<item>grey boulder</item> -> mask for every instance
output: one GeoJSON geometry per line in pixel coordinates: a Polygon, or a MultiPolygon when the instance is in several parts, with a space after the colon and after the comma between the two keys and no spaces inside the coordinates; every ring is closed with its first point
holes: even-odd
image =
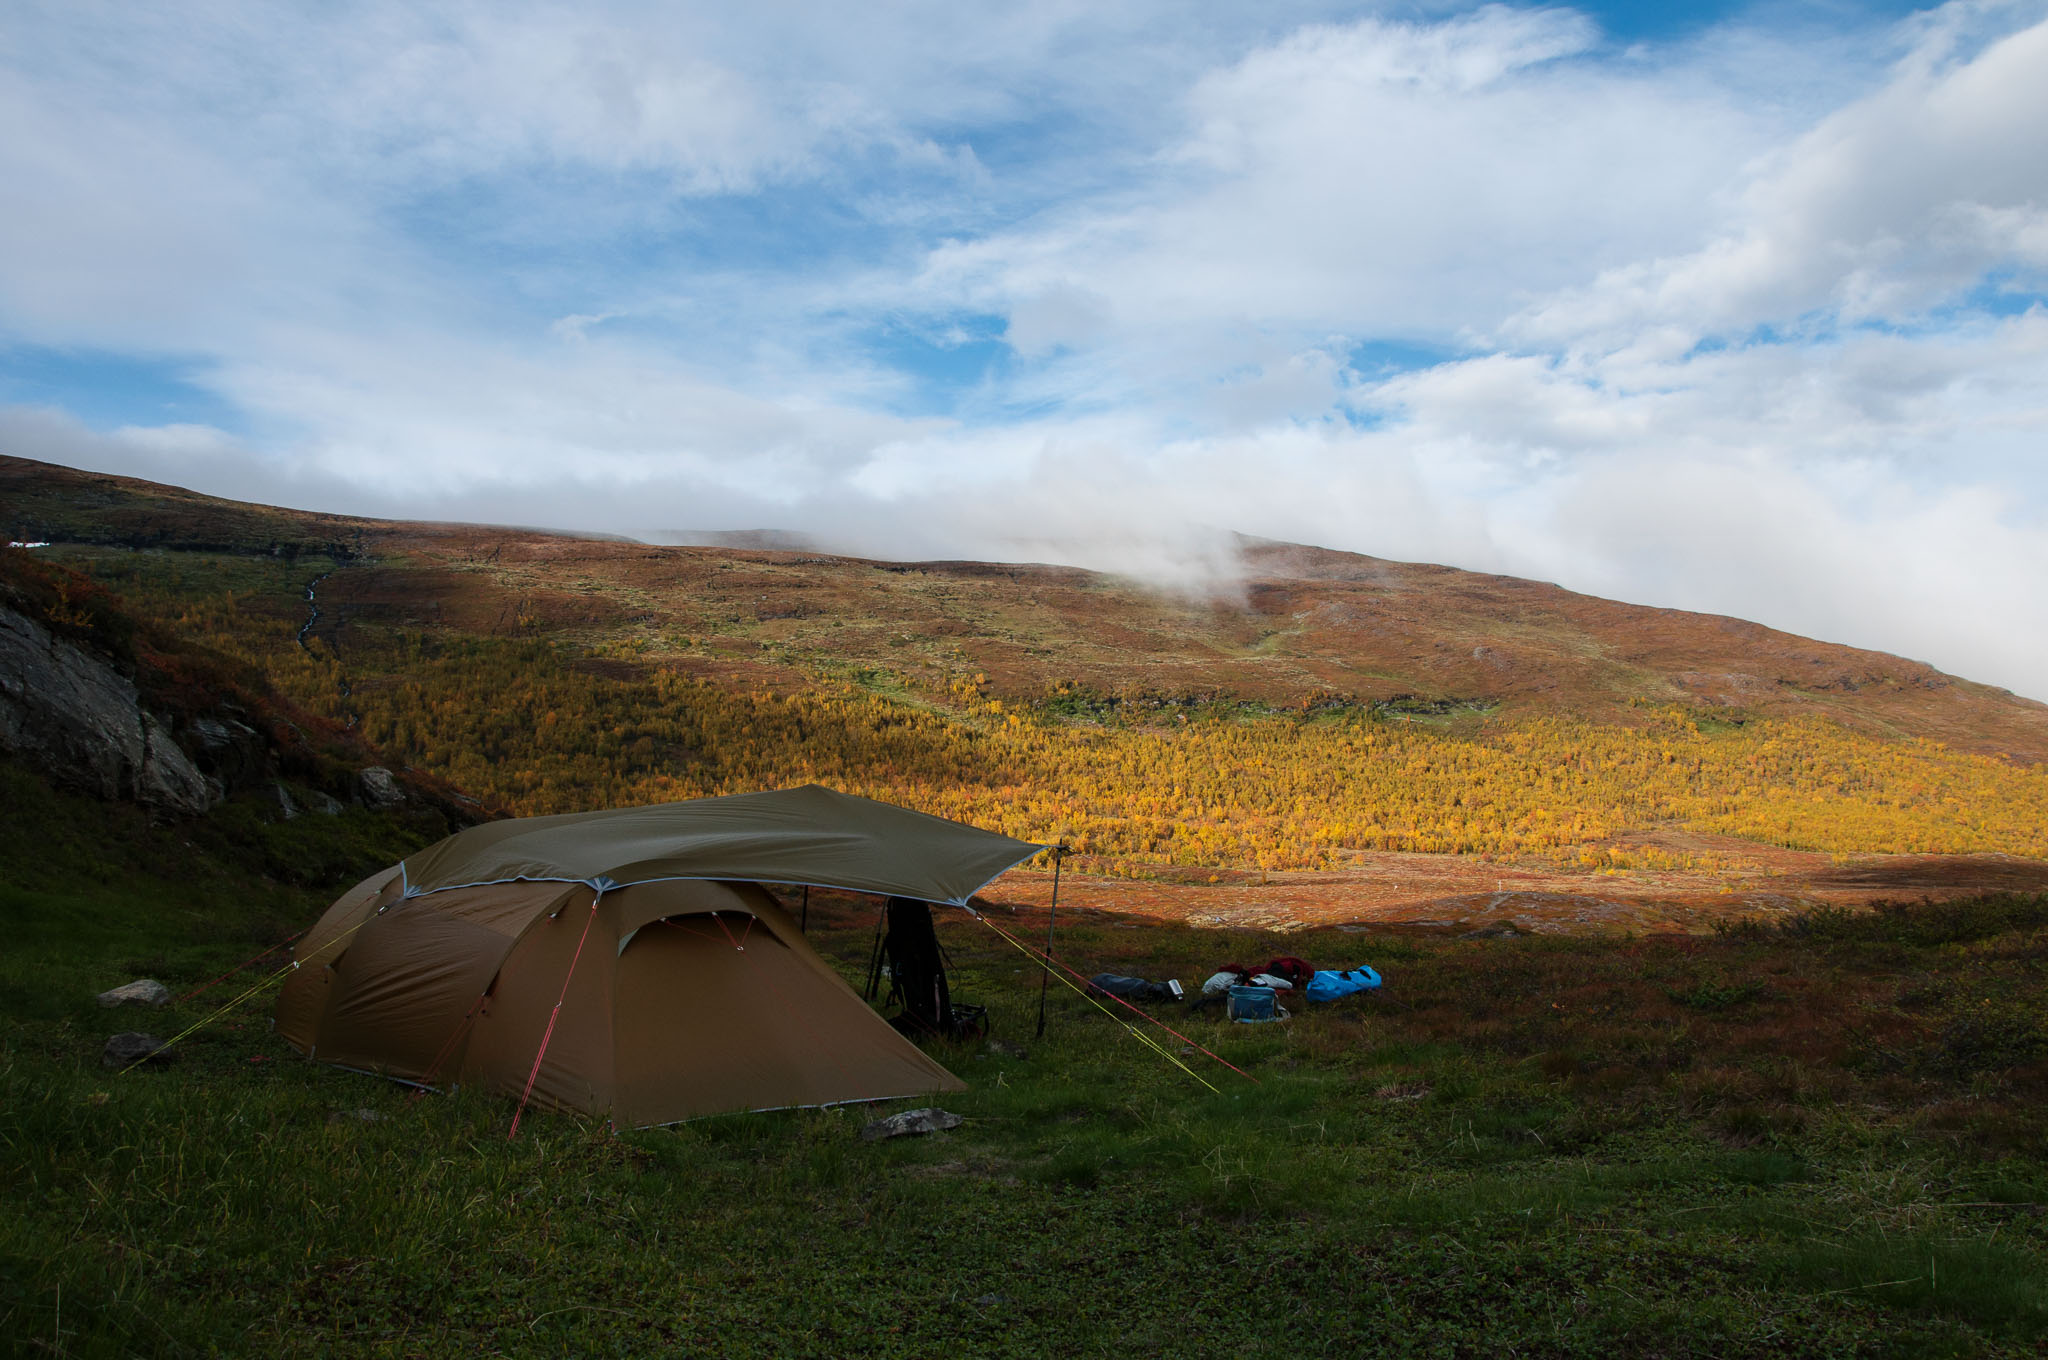
{"type": "Polygon", "coordinates": [[[955,1128],[964,1122],[963,1117],[932,1107],[928,1107],[903,1112],[868,1123],[861,1131],[861,1138],[867,1142],[908,1135],[921,1135],[955,1128]]]}
{"type": "Polygon", "coordinates": [[[163,1042],[153,1036],[137,1032],[127,1032],[112,1036],[106,1043],[102,1055],[103,1067],[122,1069],[144,1061],[167,1061],[169,1056],[164,1050],[163,1042]]]}
{"type": "Polygon", "coordinates": [[[385,810],[401,806],[408,798],[403,787],[389,769],[381,766],[372,766],[359,771],[357,778],[358,787],[363,803],[372,809],[385,810]]]}
{"type": "Polygon", "coordinates": [[[97,1000],[101,1006],[110,1008],[125,1005],[141,1005],[151,1007],[161,1007],[171,999],[171,994],[165,985],[153,979],[142,979],[109,990],[98,995],[97,1000]]]}

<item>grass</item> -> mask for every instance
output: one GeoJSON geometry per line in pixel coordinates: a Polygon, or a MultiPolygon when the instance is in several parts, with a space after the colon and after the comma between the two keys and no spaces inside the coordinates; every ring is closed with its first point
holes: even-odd
{"type": "MultiPolygon", "coordinates": [[[[1264,1027],[1184,1015],[1169,1022],[1257,1079],[1199,1060],[1206,1090],[1070,993],[1054,988],[1048,1036],[1033,1037],[1038,982],[1022,954],[963,915],[942,921],[959,996],[991,1005],[997,1033],[1027,1055],[966,1043],[936,1050],[973,1088],[944,1102],[968,1121],[952,1133],[869,1144],[856,1136],[873,1108],[733,1116],[614,1136],[600,1121],[531,1113],[510,1142],[510,1101],[479,1092],[421,1099],[374,1079],[302,1062],[270,1034],[261,1001],[200,1030],[162,1070],[103,1071],[97,1049],[118,1028],[180,1028],[238,989],[236,981],[158,1014],[99,1010],[93,993],[145,973],[183,992],[306,924],[334,889],[416,844],[423,830],[361,814],[272,825],[246,809],[173,828],[65,797],[5,767],[0,926],[0,1347],[25,1355],[237,1354],[1216,1355],[1279,1347],[1307,1355],[2022,1355],[2048,1340],[2048,1114],[2029,1015],[2040,1015],[2048,903],[2025,898],[1825,919],[1718,938],[1615,942],[1191,931],[1075,912],[1060,945],[1077,967],[1196,979],[1221,960],[1281,953],[1380,967],[1388,988],[1264,1027]],[[1968,1036],[1985,1013],[2016,1027],[1988,1046],[1968,1036]],[[293,878],[311,838],[328,840],[331,859],[293,878]]],[[[814,894],[812,938],[852,974],[866,961],[872,904],[814,894]]],[[[1005,931],[1043,927],[995,909],[1005,931]]]]}

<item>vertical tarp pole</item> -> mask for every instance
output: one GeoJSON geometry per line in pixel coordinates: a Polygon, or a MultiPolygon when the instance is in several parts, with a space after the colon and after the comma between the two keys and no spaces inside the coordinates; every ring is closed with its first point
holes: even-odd
{"type": "Polygon", "coordinates": [[[871,965],[864,997],[871,1005],[874,1001],[878,987],[883,954],[883,935],[888,909],[888,899],[884,897],[878,918],[876,934],[871,955],[871,965]]]}
{"type": "Polygon", "coordinates": [[[1049,912],[1047,941],[1045,948],[1045,962],[1041,980],[1041,993],[1035,1038],[1042,1038],[1045,1032],[1047,993],[1052,970],[1052,957],[1061,871],[1064,856],[1067,848],[1064,844],[1054,847],[1055,875],[1049,912]]]}
{"type": "Polygon", "coordinates": [[[800,925],[800,932],[807,935],[809,884],[803,885],[802,914],[800,925]]]}

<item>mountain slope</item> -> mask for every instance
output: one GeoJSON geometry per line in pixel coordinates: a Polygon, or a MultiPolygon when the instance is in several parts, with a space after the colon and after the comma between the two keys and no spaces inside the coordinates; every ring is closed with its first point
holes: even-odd
{"type": "Polygon", "coordinates": [[[1920,737],[2031,763],[2048,758],[2048,706],[1895,656],[1814,641],[1735,619],[1605,601],[1546,584],[1287,544],[1244,540],[1242,590],[1227,599],[1180,599],[1102,574],[1043,565],[954,562],[901,563],[716,547],[664,547],[519,529],[378,521],[242,505],[152,484],[0,456],[0,524],[16,539],[303,559],[333,568],[319,584],[320,632],[332,638],[355,621],[502,637],[550,635],[609,652],[616,667],[662,665],[690,675],[789,689],[826,669],[871,668],[939,691],[979,676],[978,691],[1016,703],[1064,692],[1079,711],[1145,713],[1221,697],[1291,708],[1336,700],[1379,705],[1390,715],[1468,727],[1482,714],[1566,713],[1594,721],[1636,723],[1641,705],[1678,706],[1723,720],[1814,715],[1878,737],[1920,737]]]}

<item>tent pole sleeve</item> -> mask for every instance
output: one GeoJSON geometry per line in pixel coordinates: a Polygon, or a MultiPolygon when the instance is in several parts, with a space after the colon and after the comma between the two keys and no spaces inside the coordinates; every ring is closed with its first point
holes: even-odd
{"type": "Polygon", "coordinates": [[[1054,847],[1055,874],[1049,911],[1047,940],[1045,948],[1046,969],[1041,977],[1041,993],[1035,1038],[1042,1038],[1045,1032],[1046,1020],[1047,989],[1049,985],[1061,873],[1066,847],[1061,845],[1054,847]]]}

